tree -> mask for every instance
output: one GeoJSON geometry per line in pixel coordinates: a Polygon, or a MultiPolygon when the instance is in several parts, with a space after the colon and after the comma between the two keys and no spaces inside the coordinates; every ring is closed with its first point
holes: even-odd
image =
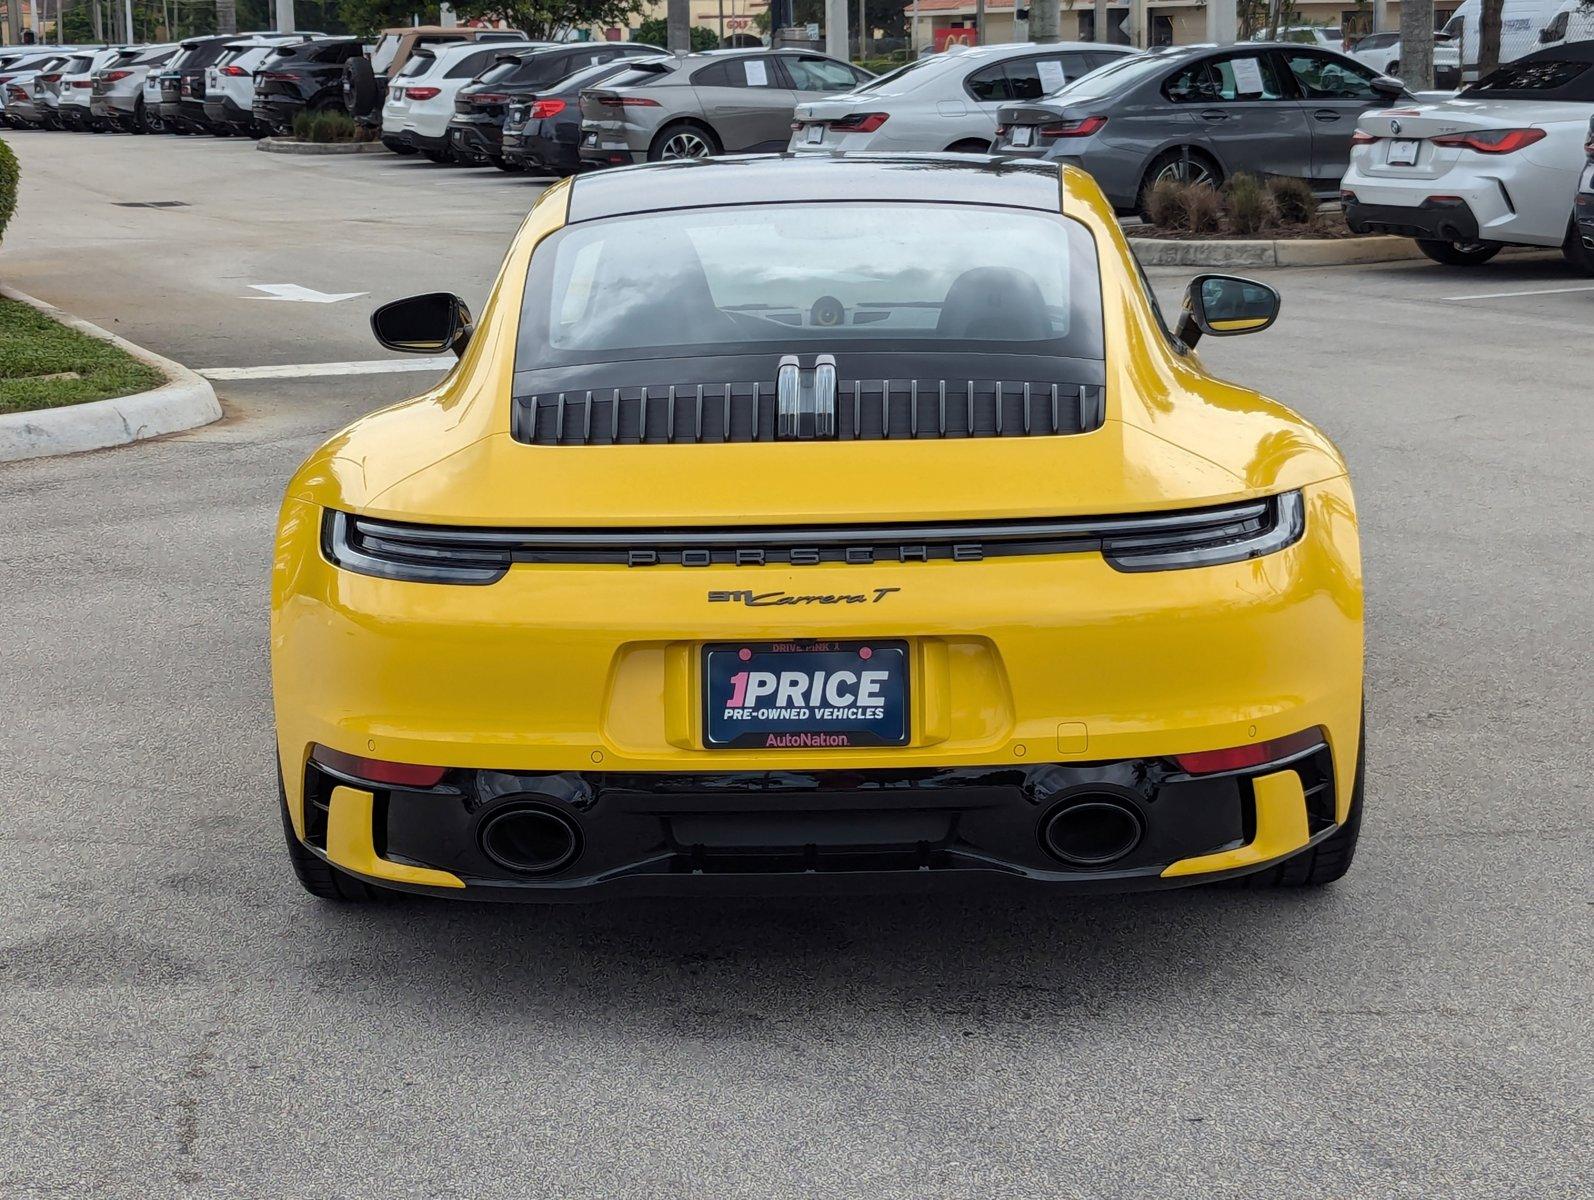
{"type": "Polygon", "coordinates": [[[411,25],[413,17],[419,16],[423,24],[436,24],[440,18],[438,4],[417,3],[413,0],[341,0],[337,10],[341,20],[350,32],[362,37],[373,37],[382,29],[411,25]]]}
{"type": "Polygon", "coordinates": [[[559,40],[572,31],[593,27],[624,26],[643,9],[643,0],[460,0],[452,6],[460,18],[504,22],[508,27],[523,31],[532,40],[559,40]]]}
{"type": "Polygon", "coordinates": [[[1434,28],[1433,0],[1403,0],[1400,17],[1400,76],[1408,89],[1414,91],[1431,89],[1433,85],[1433,62],[1434,28]]]}
{"type": "Polygon", "coordinates": [[[1482,0],[1479,21],[1478,78],[1482,79],[1494,71],[1499,64],[1502,28],[1502,12],[1504,0],[1482,0]]]}
{"type": "MultiPolygon", "coordinates": [[[[667,43],[667,19],[655,17],[642,20],[634,35],[634,40],[643,44],[665,47],[667,43]]],[[[714,30],[703,26],[692,26],[690,32],[691,52],[700,52],[717,48],[719,44],[719,36],[714,30]]]]}

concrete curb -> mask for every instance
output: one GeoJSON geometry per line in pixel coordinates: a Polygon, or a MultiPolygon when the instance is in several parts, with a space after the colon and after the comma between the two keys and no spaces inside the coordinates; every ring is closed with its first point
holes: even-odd
{"type": "Polygon", "coordinates": [[[1334,239],[1230,240],[1186,240],[1130,237],[1130,243],[1141,263],[1146,266],[1262,266],[1269,267],[1361,264],[1408,260],[1423,257],[1412,239],[1389,236],[1369,236],[1334,239]]]}
{"type": "Polygon", "coordinates": [[[0,414],[0,462],[17,461],[111,447],[194,428],[218,420],[223,414],[212,384],[181,364],[131,343],[99,327],[19,291],[0,285],[0,296],[26,304],[77,331],[108,342],[162,372],[169,381],[160,387],[132,395],[29,412],[0,414]]]}
{"type": "Polygon", "coordinates": [[[263,152],[312,156],[390,152],[379,142],[319,143],[300,142],[289,138],[269,137],[256,141],[256,148],[263,152]]]}

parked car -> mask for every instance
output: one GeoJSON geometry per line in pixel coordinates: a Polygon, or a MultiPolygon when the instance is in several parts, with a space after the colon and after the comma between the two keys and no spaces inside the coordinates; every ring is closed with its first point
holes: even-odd
{"type": "MultiPolygon", "coordinates": [[[[464,42],[526,42],[526,36],[518,31],[468,27],[416,26],[390,28],[383,31],[368,53],[351,58],[344,66],[343,87],[345,109],[364,129],[380,130],[390,80],[405,66],[416,51],[425,47],[452,45],[464,42]]],[[[416,153],[415,146],[394,144],[388,147],[399,153],[416,153]]]]}
{"type": "Polygon", "coordinates": [[[999,153],[1067,162],[1090,171],[1120,212],[1140,211],[1151,185],[1166,178],[1217,185],[1239,171],[1307,179],[1320,193],[1336,193],[1349,155],[1356,118],[1366,109],[1410,98],[1397,81],[1385,79],[1343,54],[1301,44],[1245,44],[1158,49],[1102,67],[1043,101],[1000,108],[999,153]]]}
{"type": "Polygon", "coordinates": [[[581,151],[583,162],[604,165],[784,149],[790,137],[793,110],[800,101],[854,88],[874,78],[871,73],[819,53],[791,50],[736,49],[711,51],[637,65],[637,72],[581,95],[583,141],[581,151]]]}
{"type": "Polygon", "coordinates": [[[345,112],[342,71],[349,60],[363,55],[364,48],[359,38],[325,37],[301,43],[280,45],[272,48],[256,71],[252,103],[252,115],[257,127],[279,132],[290,129],[298,113],[345,112]]]}
{"type": "Polygon", "coordinates": [[[1254,43],[1263,43],[1267,42],[1311,45],[1334,51],[1345,50],[1342,29],[1337,26],[1323,26],[1307,24],[1281,26],[1271,38],[1265,29],[1254,34],[1250,40],[1254,43]]]}
{"type": "Polygon", "coordinates": [[[65,55],[52,61],[34,78],[33,101],[39,115],[39,123],[42,128],[58,130],[62,128],[59,111],[63,78],[76,55],[92,48],[68,48],[65,55]]]}
{"type": "Polygon", "coordinates": [[[659,58],[664,52],[658,47],[638,43],[590,42],[559,46],[539,46],[519,51],[509,50],[456,95],[448,129],[451,150],[458,161],[487,161],[507,171],[521,169],[504,159],[502,152],[503,125],[510,104],[515,100],[539,92],[578,71],[619,59],[659,58]]]}
{"type": "Polygon", "coordinates": [[[91,106],[94,75],[122,54],[126,47],[112,47],[86,51],[73,55],[63,69],[59,85],[57,116],[62,129],[99,132],[106,128],[104,122],[92,115],[91,106]]]}
{"type": "Polygon", "coordinates": [[[634,61],[626,57],[583,69],[537,92],[511,97],[507,109],[502,134],[502,157],[507,165],[514,168],[544,171],[559,175],[573,174],[581,169],[580,146],[581,135],[580,92],[630,72],[634,61]]]}
{"type": "Polygon", "coordinates": [[[993,147],[998,108],[1004,102],[1037,100],[1096,68],[1136,52],[1127,47],[1086,43],[1018,44],[955,48],[920,59],[843,94],[796,105],[789,148],[794,151],[930,151],[987,152],[993,147]]]}
{"type": "Polygon", "coordinates": [[[1190,349],[1203,339],[1261,332],[1278,316],[1277,291],[1221,274],[1191,281],[1177,328],[1165,328],[1109,207],[1090,177],[1049,164],[939,155],[767,156],[585,174],[528,214],[479,321],[458,296],[434,291],[377,308],[371,326],[386,349],[464,356],[454,371],[419,397],[361,418],[313,453],[289,482],[275,541],[270,638],[284,853],[305,889],[331,901],[370,900],[390,888],[469,901],[750,892],[1029,886],[1054,893],[1163,888],[1250,875],[1252,887],[1322,887],[1350,869],[1363,809],[1364,600],[1355,502],[1343,457],[1319,430],[1284,406],[1212,377],[1190,349]]]}
{"type": "MultiPolygon", "coordinates": [[[[456,161],[450,143],[448,126],[457,93],[491,65],[514,50],[503,43],[458,42],[453,44],[419,48],[392,78],[383,108],[381,141],[392,150],[402,147],[419,152],[434,162],[444,163],[456,161]]],[[[522,41],[521,46],[553,44],[522,41]]]]}
{"type": "Polygon", "coordinates": [[[38,75],[49,70],[55,64],[65,62],[68,56],[55,46],[43,49],[29,48],[0,55],[0,115],[5,125],[20,129],[37,127],[42,121],[33,97],[38,75]]]}
{"type": "Polygon", "coordinates": [[[207,72],[222,56],[232,44],[249,38],[283,36],[273,30],[229,35],[212,35],[187,39],[180,43],[179,50],[160,75],[162,120],[169,131],[190,133],[213,132],[224,134],[231,132],[231,125],[213,129],[205,111],[207,72]]]}
{"type": "Polygon", "coordinates": [[[177,51],[176,43],[130,48],[94,74],[90,98],[90,114],[107,127],[131,133],[159,132],[150,122],[159,120],[159,115],[148,112],[144,91],[145,80],[152,71],[157,72],[177,51]]]}
{"type": "Polygon", "coordinates": [[[256,75],[274,50],[284,45],[297,46],[326,35],[293,33],[256,36],[234,40],[205,72],[204,113],[213,132],[232,132],[260,136],[270,129],[256,122],[253,111],[256,75]]]}
{"type": "MultiPolygon", "coordinates": [[[[1383,32],[1368,35],[1358,40],[1349,52],[1350,56],[1382,75],[1400,78],[1400,37],[1398,32],[1383,32]]],[[[1434,83],[1437,88],[1454,89],[1461,85],[1460,51],[1454,40],[1442,33],[1436,33],[1433,49],[1434,83]]]]}
{"type": "Polygon", "coordinates": [[[1347,223],[1357,233],[1391,233],[1413,238],[1426,256],[1446,265],[1475,265],[1490,260],[1507,244],[1560,247],[1568,261],[1581,272],[1594,273],[1594,253],[1584,246],[1574,221],[1569,220],[1586,167],[1585,142],[1594,112],[1594,40],[1549,48],[1513,61],[1447,101],[1362,116],[1357,128],[1356,145],[1341,187],[1347,223]]]}
{"type": "Polygon", "coordinates": [[[1537,39],[1541,47],[1555,46],[1573,42],[1594,39],[1594,6],[1585,5],[1582,0],[1562,0],[1561,5],[1540,30],[1537,39]]]}
{"type": "Polygon", "coordinates": [[[1580,243],[1586,252],[1594,254],[1594,117],[1591,117],[1585,145],[1585,164],[1582,171],[1577,194],[1574,203],[1574,218],[1580,243]]]}

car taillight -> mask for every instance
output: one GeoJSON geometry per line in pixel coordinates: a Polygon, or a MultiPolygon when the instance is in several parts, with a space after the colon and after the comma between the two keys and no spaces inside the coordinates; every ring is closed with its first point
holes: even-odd
{"type": "Polygon", "coordinates": [[[852,132],[869,133],[876,131],[888,120],[889,114],[882,112],[854,114],[825,122],[833,132],[852,132]]]}
{"type": "Polygon", "coordinates": [[[406,89],[400,89],[399,95],[414,101],[424,101],[432,99],[440,94],[440,89],[436,87],[410,87],[406,89]]]}
{"type": "Polygon", "coordinates": [[[505,103],[509,98],[507,93],[476,93],[469,98],[471,103],[481,105],[505,103]]]}
{"type": "Polygon", "coordinates": [[[250,73],[245,69],[236,65],[229,65],[218,69],[219,74],[231,77],[242,77],[246,76],[250,73]]]}
{"type": "Polygon", "coordinates": [[[564,99],[544,99],[535,101],[531,106],[528,115],[528,119],[545,119],[556,115],[564,111],[568,105],[564,99]]]}
{"type": "Polygon", "coordinates": [[[430,788],[440,782],[447,769],[443,767],[402,763],[349,754],[316,743],[312,748],[311,757],[313,761],[340,774],[375,783],[399,787],[430,788]]]}
{"type": "Polygon", "coordinates": [[[8,91],[12,100],[19,101],[25,101],[28,99],[26,91],[23,87],[16,85],[8,85],[8,91]]]}
{"type": "Polygon", "coordinates": [[[1378,137],[1364,130],[1358,129],[1353,133],[1351,140],[1353,145],[1362,145],[1371,144],[1379,140],[1378,137]]]}
{"type": "Polygon", "coordinates": [[[1254,768],[1295,756],[1326,743],[1320,728],[1314,728],[1283,737],[1236,747],[1172,756],[1182,770],[1189,774],[1202,775],[1254,768]]]}
{"type": "Polygon", "coordinates": [[[600,105],[607,107],[660,107],[659,101],[644,97],[622,96],[603,96],[597,98],[600,105]]]}
{"type": "Polygon", "coordinates": [[[58,83],[62,77],[61,73],[51,73],[47,74],[41,74],[38,78],[40,82],[49,83],[58,83]]]}
{"type": "Polygon", "coordinates": [[[1107,122],[1107,116],[1095,115],[1086,118],[1052,123],[1041,126],[1039,130],[1040,137],[1065,138],[1088,137],[1100,130],[1107,122]]]}
{"type": "Polygon", "coordinates": [[[1430,140],[1436,145],[1460,147],[1488,154],[1504,154],[1516,151],[1543,139],[1547,135],[1543,129],[1534,127],[1523,128],[1488,130],[1437,136],[1430,140]]]}
{"type": "Polygon", "coordinates": [[[281,82],[294,82],[296,77],[290,73],[280,72],[263,72],[257,76],[258,80],[281,82]]]}
{"type": "Polygon", "coordinates": [[[110,83],[124,79],[132,75],[131,70],[112,70],[114,71],[103,72],[100,77],[103,82],[110,83]]]}

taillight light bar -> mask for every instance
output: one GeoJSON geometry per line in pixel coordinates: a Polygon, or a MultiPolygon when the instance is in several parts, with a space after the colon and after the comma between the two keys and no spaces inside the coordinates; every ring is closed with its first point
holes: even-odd
{"type": "Polygon", "coordinates": [[[231,77],[243,77],[250,74],[247,70],[236,65],[229,65],[218,69],[219,74],[231,77]]]}
{"type": "Polygon", "coordinates": [[[1107,123],[1108,118],[1103,115],[1093,115],[1085,118],[1049,123],[1039,127],[1038,136],[1057,138],[1076,138],[1092,136],[1107,123]]]}
{"type": "Polygon", "coordinates": [[[472,104],[499,104],[507,102],[509,98],[508,93],[477,93],[468,98],[472,104]]]}
{"type": "Polygon", "coordinates": [[[404,89],[399,89],[399,96],[415,101],[424,101],[432,99],[439,95],[441,89],[434,87],[411,87],[404,89]]]}
{"type": "Polygon", "coordinates": [[[132,71],[128,70],[114,70],[112,71],[104,72],[99,76],[102,82],[110,83],[119,81],[132,75],[132,71]]]}
{"type": "Polygon", "coordinates": [[[1289,759],[1325,744],[1322,728],[1314,727],[1288,736],[1233,747],[1171,756],[1175,762],[1184,772],[1195,775],[1207,775],[1255,768],[1289,759]]]}
{"type": "Polygon", "coordinates": [[[889,119],[889,114],[882,112],[872,112],[870,113],[859,113],[818,123],[827,125],[831,131],[847,133],[857,132],[862,133],[870,133],[879,129],[889,119]]]}
{"type": "Polygon", "coordinates": [[[630,96],[600,96],[595,98],[599,104],[605,107],[660,107],[659,102],[650,98],[630,96]]]}
{"type": "Polygon", "coordinates": [[[1541,127],[1486,130],[1436,136],[1430,139],[1435,145],[1464,148],[1487,154],[1503,154],[1510,153],[1542,140],[1547,135],[1541,127]]]}

